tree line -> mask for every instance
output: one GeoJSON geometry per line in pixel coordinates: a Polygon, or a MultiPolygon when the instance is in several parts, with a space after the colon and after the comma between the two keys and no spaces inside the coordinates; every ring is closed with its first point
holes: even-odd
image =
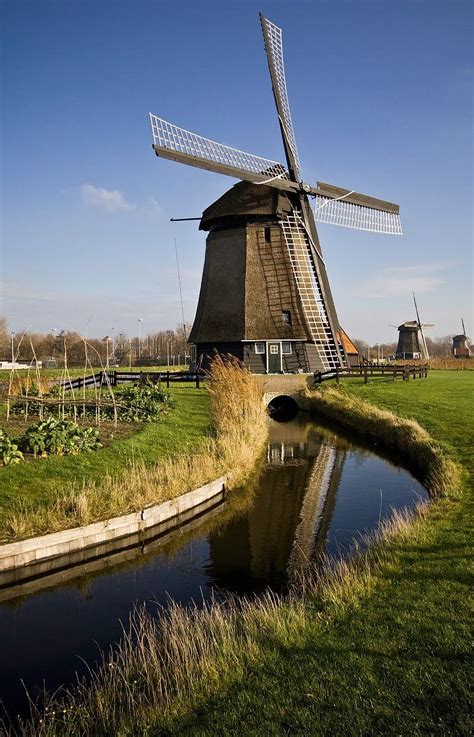
{"type": "Polygon", "coordinates": [[[116,364],[122,366],[142,364],[177,365],[189,362],[189,348],[186,341],[191,327],[180,325],[174,330],[165,330],[149,333],[143,337],[129,336],[123,332],[113,333],[102,337],[86,338],[73,331],[51,331],[47,333],[23,332],[10,332],[6,319],[0,316],[0,360],[11,361],[13,355],[15,361],[24,362],[52,360],[61,366],[66,359],[69,366],[83,366],[87,361],[95,366],[116,364]]]}

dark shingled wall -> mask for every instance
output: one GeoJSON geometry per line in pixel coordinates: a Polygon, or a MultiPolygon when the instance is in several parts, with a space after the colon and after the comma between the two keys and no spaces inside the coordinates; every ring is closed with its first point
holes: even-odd
{"type": "Polygon", "coordinates": [[[228,342],[239,341],[244,337],[245,323],[244,309],[245,287],[245,243],[246,231],[245,227],[214,231],[207,236],[205,262],[196,316],[189,338],[191,343],[228,342]]]}
{"type": "Polygon", "coordinates": [[[243,345],[239,342],[210,342],[197,345],[197,363],[205,370],[209,368],[209,365],[216,352],[224,356],[230,354],[236,357],[240,360],[243,360],[243,345]]]}

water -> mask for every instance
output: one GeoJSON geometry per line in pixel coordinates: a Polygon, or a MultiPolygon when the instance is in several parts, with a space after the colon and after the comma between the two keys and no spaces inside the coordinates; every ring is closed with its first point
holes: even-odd
{"type": "Polygon", "coordinates": [[[39,580],[34,583],[37,592],[20,597],[17,590],[0,590],[0,698],[11,714],[25,711],[26,701],[21,678],[32,695],[45,684],[50,690],[75,680],[75,673],[84,674],[97,661],[100,648],[105,649],[118,640],[135,604],[144,604],[155,614],[157,601],[165,605],[170,597],[183,604],[208,598],[213,592],[222,597],[227,591],[253,595],[270,587],[279,590],[286,585],[290,574],[324,552],[334,555],[344,555],[354,540],[373,529],[391,510],[413,505],[427,496],[425,490],[407,471],[370,450],[300,416],[295,420],[284,424],[271,421],[267,453],[246,488],[232,493],[214,509],[168,536],[56,575],[54,583],[39,580]]]}

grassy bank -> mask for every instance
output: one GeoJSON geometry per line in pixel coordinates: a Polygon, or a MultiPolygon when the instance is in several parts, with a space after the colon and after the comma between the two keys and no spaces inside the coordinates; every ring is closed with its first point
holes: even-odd
{"type": "Polygon", "coordinates": [[[172,498],[223,474],[228,474],[230,486],[251,468],[265,436],[265,414],[258,388],[250,375],[235,366],[217,361],[205,389],[196,390],[190,388],[173,390],[176,407],[159,423],[151,423],[130,439],[114,443],[93,454],[65,457],[51,457],[26,464],[2,469],[0,499],[2,510],[1,522],[4,540],[13,540],[76,526],[141,509],[145,506],[172,498]]]}
{"type": "MultiPolygon", "coordinates": [[[[469,681],[466,671],[470,642],[468,595],[468,563],[473,501],[465,477],[461,480],[463,493],[450,494],[451,461],[469,470],[468,442],[472,428],[457,377],[440,373],[434,386],[430,379],[409,384],[374,383],[364,387],[352,383],[345,391],[347,401],[362,394],[381,408],[393,410],[420,423],[434,435],[432,440],[410,423],[406,427],[423,443],[429,442],[448,462],[439,467],[444,495],[410,515],[400,515],[383,526],[367,550],[359,553],[351,562],[330,566],[320,575],[308,575],[285,599],[270,595],[253,602],[235,602],[187,611],[174,606],[159,621],[138,613],[119,649],[107,657],[89,685],[82,684],[25,727],[24,735],[134,734],[231,735],[239,734],[424,735],[469,734],[469,681]],[[443,420],[431,396],[434,390],[448,409],[443,420]],[[449,419],[457,415],[455,433],[449,419]]],[[[341,399],[328,392],[324,400],[330,406],[332,397],[342,420],[341,399]]],[[[369,409],[356,402],[347,416],[369,409]]]]}

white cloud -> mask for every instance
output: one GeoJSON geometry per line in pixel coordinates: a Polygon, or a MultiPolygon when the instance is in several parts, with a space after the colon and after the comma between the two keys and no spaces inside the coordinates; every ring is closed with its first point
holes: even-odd
{"type": "Polygon", "coordinates": [[[86,183],[81,186],[82,201],[88,206],[96,207],[108,213],[113,213],[123,211],[135,210],[135,205],[128,202],[122,192],[115,190],[108,190],[104,188],[96,187],[90,183],[86,183]]]}
{"type": "Polygon", "coordinates": [[[442,272],[446,271],[449,264],[445,263],[432,263],[386,268],[375,272],[373,276],[367,279],[353,292],[353,296],[369,298],[397,297],[409,295],[413,292],[420,294],[433,291],[443,283],[442,272]]]}

